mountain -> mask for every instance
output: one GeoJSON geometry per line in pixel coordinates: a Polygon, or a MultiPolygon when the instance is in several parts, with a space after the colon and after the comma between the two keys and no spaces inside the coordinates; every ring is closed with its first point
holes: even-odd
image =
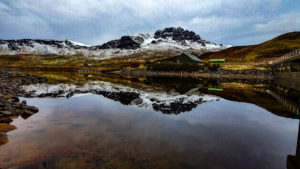
{"type": "Polygon", "coordinates": [[[179,27],[172,27],[157,31],[153,34],[140,34],[133,36],[124,36],[119,39],[110,41],[105,43],[101,45],[94,46],[90,46],[68,40],[63,41],[55,40],[26,39],[14,40],[0,40],[0,55],[32,54],[40,54],[71,55],[80,54],[86,56],[94,56],[100,59],[104,59],[111,58],[117,56],[124,56],[129,55],[133,53],[148,51],[157,51],[180,50],[187,50],[191,49],[196,50],[201,50],[216,51],[227,48],[228,46],[218,45],[212,42],[204,40],[198,35],[192,31],[185,30],[179,27]]]}
{"type": "Polygon", "coordinates": [[[285,54],[300,48],[300,32],[291,32],[279,36],[272,39],[263,43],[257,45],[243,46],[239,46],[228,48],[224,50],[215,52],[211,52],[205,53],[200,56],[201,59],[224,58],[228,60],[235,61],[255,61],[270,60],[274,58],[279,57],[285,54]]]}

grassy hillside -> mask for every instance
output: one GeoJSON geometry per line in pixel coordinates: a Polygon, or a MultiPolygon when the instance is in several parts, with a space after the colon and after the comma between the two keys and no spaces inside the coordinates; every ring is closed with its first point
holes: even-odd
{"type": "Polygon", "coordinates": [[[214,52],[206,53],[200,56],[201,59],[206,60],[214,58],[226,58],[227,60],[235,62],[246,61],[260,62],[264,60],[271,60],[273,59],[281,56],[292,51],[300,48],[300,32],[291,32],[279,36],[275,38],[265,42],[257,45],[245,46],[240,46],[229,48],[225,50],[218,52],[214,52]]]}
{"type": "Polygon", "coordinates": [[[15,68],[29,68],[50,69],[54,70],[63,69],[86,69],[105,70],[120,69],[141,68],[145,68],[144,66],[146,62],[152,62],[169,57],[177,55],[173,53],[166,53],[162,52],[150,53],[142,52],[140,53],[136,53],[126,56],[104,60],[99,60],[96,58],[91,58],[78,55],[69,56],[57,55],[36,55],[32,54],[14,55],[0,55],[0,67],[15,68]]]}
{"type": "Polygon", "coordinates": [[[237,62],[245,60],[245,56],[247,56],[256,46],[257,45],[253,45],[251,46],[239,46],[233,47],[217,52],[213,52],[205,53],[201,55],[200,54],[200,58],[203,60],[216,59],[226,58],[226,60],[237,62]]]}

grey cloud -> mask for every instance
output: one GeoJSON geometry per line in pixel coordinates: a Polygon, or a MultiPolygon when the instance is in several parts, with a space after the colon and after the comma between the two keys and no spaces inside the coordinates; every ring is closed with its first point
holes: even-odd
{"type": "Polygon", "coordinates": [[[256,30],[260,32],[282,32],[295,31],[300,30],[300,19],[299,21],[300,16],[300,12],[298,13],[296,13],[292,12],[294,13],[289,13],[280,15],[265,23],[256,24],[255,27],[256,30]]]}
{"type": "MultiPolygon", "coordinates": [[[[0,18],[1,26],[0,31],[4,33],[1,38],[44,38],[69,39],[89,44],[97,44],[120,37],[122,35],[134,34],[146,32],[154,32],[155,30],[170,26],[180,26],[198,33],[203,37],[216,42],[225,44],[238,43],[234,38],[241,38],[246,39],[245,36],[255,35],[272,27],[278,14],[278,10],[283,2],[279,0],[184,0],[94,0],[28,0],[24,1],[20,0],[3,0],[0,4],[0,12],[1,16],[6,16],[0,18]]],[[[296,23],[290,24],[290,28],[298,28],[299,24],[297,21],[296,23]]]]}

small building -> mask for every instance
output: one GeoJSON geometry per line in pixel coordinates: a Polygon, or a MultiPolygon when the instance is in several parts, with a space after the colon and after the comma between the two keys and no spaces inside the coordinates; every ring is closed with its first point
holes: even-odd
{"type": "Polygon", "coordinates": [[[159,62],[163,63],[164,62],[168,62],[181,64],[192,63],[200,64],[204,64],[205,63],[196,56],[192,54],[185,53],[181,53],[183,54],[176,56],[166,59],[158,61],[159,62]]]}
{"type": "Polygon", "coordinates": [[[175,58],[174,58],[176,63],[195,63],[201,64],[205,63],[196,56],[192,54],[184,53],[180,54],[182,55],[175,56],[175,58]]]}
{"type": "Polygon", "coordinates": [[[226,62],[226,60],[224,59],[211,59],[210,58],[209,63],[216,64],[225,64],[226,62]]]}

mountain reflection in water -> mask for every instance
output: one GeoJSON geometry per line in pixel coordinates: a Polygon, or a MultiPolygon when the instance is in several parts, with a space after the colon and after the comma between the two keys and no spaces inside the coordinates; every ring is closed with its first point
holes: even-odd
{"type": "Polygon", "coordinates": [[[23,89],[29,93],[32,93],[32,96],[39,97],[65,97],[70,98],[79,94],[86,93],[91,93],[104,96],[105,97],[121,103],[125,105],[134,105],[138,107],[152,108],[157,111],[167,114],[178,114],[182,112],[190,111],[194,108],[196,108],[198,104],[218,99],[218,97],[206,95],[201,94],[196,92],[193,94],[188,95],[179,93],[175,91],[168,91],[168,92],[160,90],[160,91],[153,90],[149,87],[142,89],[129,87],[123,85],[100,81],[95,81],[91,82],[88,82],[82,85],[66,84],[39,84],[24,86],[23,89]]]}
{"type": "Polygon", "coordinates": [[[160,78],[151,78],[145,79],[110,77],[92,78],[76,74],[76,80],[70,82],[60,81],[50,81],[49,83],[25,86],[24,89],[30,93],[29,98],[25,98],[28,104],[37,106],[41,111],[25,120],[20,117],[14,120],[12,124],[0,127],[0,168],[16,167],[21,168],[174,168],[241,168],[246,169],[267,168],[292,168],[299,165],[299,144],[297,140],[299,129],[298,115],[299,107],[299,90],[272,82],[263,82],[216,80],[160,78]]]}

